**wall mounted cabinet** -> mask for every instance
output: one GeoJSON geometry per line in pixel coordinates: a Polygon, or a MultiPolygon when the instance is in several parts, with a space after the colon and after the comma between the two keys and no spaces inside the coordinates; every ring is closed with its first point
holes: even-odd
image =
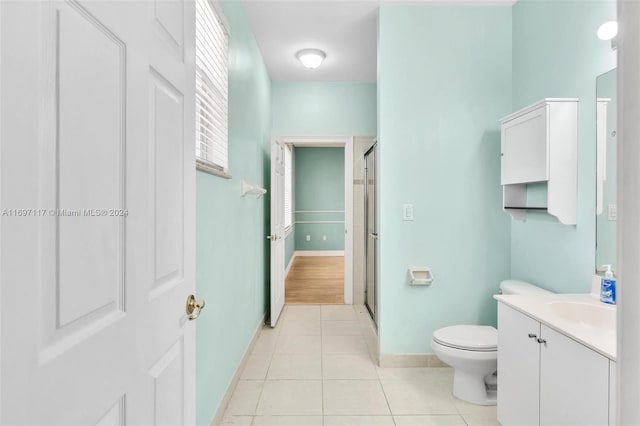
{"type": "Polygon", "coordinates": [[[503,187],[503,208],[516,219],[525,220],[528,210],[543,210],[556,217],[562,223],[576,225],[578,99],[565,99],[547,98],[505,117],[501,121],[501,183],[503,187]],[[527,202],[527,184],[545,182],[547,186],[547,203],[543,206],[530,206],[527,202]]]}
{"type": "Polygon", "coordinates": [[[524,314],[499,302],[498,308],[498,419],[502,425],[615,425],[615,420],[611,413],[615,411],[615,394],[610,389],[610,378],[615,390],[615,362],[524,314]]]}

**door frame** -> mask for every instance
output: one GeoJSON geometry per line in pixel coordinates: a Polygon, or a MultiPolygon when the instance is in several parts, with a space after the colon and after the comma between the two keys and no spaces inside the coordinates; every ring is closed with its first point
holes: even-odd
{"type": "Polygon", "coordinates": [[[344,304],[353,305],[353,194],[353,136],[284,136],[279,139],[284,143],[292,145],[295,147],[343,147],[345,151],[344,177],[345,191],[345,213],[344,217],[345,229],[345,257],[344,280],[344,304]]]}

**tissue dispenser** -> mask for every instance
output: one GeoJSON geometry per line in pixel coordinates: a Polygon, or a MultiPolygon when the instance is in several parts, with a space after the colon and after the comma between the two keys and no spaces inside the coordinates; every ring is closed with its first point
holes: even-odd
{"type": "Polygon", "coordinates": [[[431,269],[427,268],[409,268],[409,285],[431,285],[434,279],[431,269]]]}

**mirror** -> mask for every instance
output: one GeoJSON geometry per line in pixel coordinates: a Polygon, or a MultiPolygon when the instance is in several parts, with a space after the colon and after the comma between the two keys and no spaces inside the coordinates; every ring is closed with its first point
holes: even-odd
{"type": "Polygon", "coordinates": [[[596,239],[596,272],[603,272],[602,266],[610,264],[613,270],[616,271],[616,221],[617,215],[616,192],[616,157],[617,153],[616,142],[617,111],[616,96],[617,87],[616,80],[616,68],[597,77],[596,81],[597,91],[597,112],[596,116],[597,130],[597,173],[596,228],[597,232],[596,239]]]}

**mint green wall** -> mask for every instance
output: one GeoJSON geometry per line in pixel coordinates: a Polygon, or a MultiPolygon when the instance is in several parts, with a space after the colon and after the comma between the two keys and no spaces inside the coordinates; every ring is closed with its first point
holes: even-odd
{"type": "Polygon", "coordinates": [[[511,277],[532,282],[557,292],[589,292],[595,266],[595,168],[596,160],[595,115],[596,76],[615,67],[615,55],[610,48],[610,44],[596,38],[596,31],[603,22],[616,16],[615,1],[553,1],[521,0],[513,6],[513,111],[546,97],[579,97],[577,226],[562,225],[556,219],[544,214],[531,214],[525,222],[511,221],[511,277]]]}
{"type": "Polygon", "coordinates": [[[270,128],[270,79],[258,49],[241,3],[233,1],[220,2],[230,27],[229,116],[229,148],[230,172],[234,177],[229,180],[197,171],[197,296],[206,300],[207,305],[197,322],[197,424],[204,426],[210,424],[250,341],[265,312],[268,286],[268,245],[265,237],[268,233],[268,198],[240,197],[240,180],[268,187],[270,128]]]}
{"type": "Polygon", "coordinates": [[[502,211],[502,190],[500,184],[500,135],[499,118],[511,112],[511,7],[388,6],[380,8],[378,26],[379,171],[380,311],[379,337],[381,353],[429,353],[431,335],[435,329],[452,324],[496,324],[496,305],[491,296],[497,291],[500,281],[509,277],[509,218],[502,211]],[[412,287],[407,284],[407,268],[420,266],[431,267],[436,278],[431,287],[412,287]],[[405,202],[414,204],[414,221],[402,221],[402,206],[405,202]]]}
{"type": "Polygon", "coordinates": [[[322,135],[326,136],[345,135],[349,136],[360,135],[376,135],[376,83],[324,82],[312,82],[296,83],[274,82],[272,88],[272,106],[273,130],[275,134],[303,136],[322,135]]]}
{"type": "Polygon", "coordinates": [[[344,202],[344,165],[345,159],[344,148],[330,147],[319,148],[313,147],[295,147],[294,167],[294,212],[324,211],[320,213],[295,213],[295,250],[344,250],[344,213],[326,213],[326,211],[344,211],[345,207],[344,202]],[[343,223],[299,223],[301,222],[334,221],[343,223]],[[306,241],[307,234],[311,237],[311,241],[306,241]],[[323,241],[323,235],[328,238],[323,241]]]}
{"type": "Polygon", "coordinates": [[[616,270],[616,251],[616,221],[612,221],[608,220],[607,206],[611,204],[616,204],[616,198],[617,184],[616,180],[617,172],[617,138],[611,132],[617,132],[617,83],[616,70],[614,69],[598,77],[597,82],[597,98],[610,98],[607,108],[607,139],[606,170],[606,179],[604,183],[603,206],[603,213],[597,217],[597,265],[611,264],[614,270],[616,270]]]}

